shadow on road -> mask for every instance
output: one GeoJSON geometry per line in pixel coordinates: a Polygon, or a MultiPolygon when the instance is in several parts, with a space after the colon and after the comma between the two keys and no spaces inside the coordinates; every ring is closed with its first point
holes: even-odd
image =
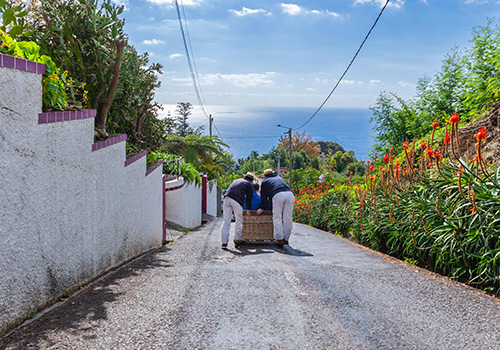
{"type": "Polygon", "coordinates": [[[313,254],[296,249],[290,246],[285,245],[284,248],[281,248],[277,245],[272,243],[270,244],[255,244],[247,243],[240,246],[239,248],[229,249],[225,250],[235,255],[241,256],[262,254],[277,253],[288,255],[304,257],[313,256],[313,254]]]}
{"type": "Polygon", "coordinates": [[[91,286],[86,290],[70,299],[66,303],[42,316],[38,319],[16,331],[8,337],[0,340],[0,350],[8,348],[17,350],[26,349],[40,349],[40,343],[50,343],[49,334],[60,334],[65,331],[74,334],[78,334],[85,339],[93,339],[91,328],[88,323],[96,322],[107,319],[107,305],[116,301],[123,293],[117,291],[116,286],[120,284],[122,280],[139,275],[146,270],[158,268],[171,268],[164,257],[169,248],[164,247],[161,249],[153,252],[104,278],[91,286]],[[84,328],[83,324],[88,324],[84,328]]]}

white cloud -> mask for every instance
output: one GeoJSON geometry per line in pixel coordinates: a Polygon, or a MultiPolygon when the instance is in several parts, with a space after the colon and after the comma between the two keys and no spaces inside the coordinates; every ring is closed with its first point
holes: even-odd
{"type": "Polygon", "coordinates": [[[416,84],[414,83],[403,81],[399,81],[397,84],[402,87],[415,87],[416,84]]]}
{"type": "Polygon", "coordinates": [[[303,11],[301,7],[295,4],[289,4],[281,3],[281,6],[284,14],[285,13],[291,15],[298,15],[303,11]]]}
{"type": "Polygon", "coordinates": [[[311,10],[310,13],[318,15],[324,15],[331,16],[335,18],[343,17],[341,15],[335,12],[334,12],[327,10],[311,10]]]}
{"type": "Polygon", "coordinates": [[[218,60],[206,57],[203,57],[199,59],[199,61],[203,61],[207,62],[214,63],[218,62],[218,60]]]}
{"type": "Polygon", "coordinates": [[[362,85],[365,83],[361,81],[349,80],[343,80],[339,83],[342,85],[362,85]]]}
{"type": "MultiPolygon", "coordinates": [[[[384,6],[387,0],[354,0],[354,5],[361,4],[371,4],[376,5],[380,7],[384,6]]],[[[387,6],[389,7],[400,8],[405,5],[405,0],[394,0],[389,2],[387,6]]]]}
{"type": "Polygon", "coordinates": [[[369,83],[371,85],[383,85],[382,81],[374,79],[375,80],[370,80],[369,83]]]}
{"type": "Polygon", "coordinates": [[[183,56],[182,54],[176,53],[174,54],[169,55],[170,60],[171,59],[175,59],[183,56]]]}
{"type": "Polygon", "coordinates": [[[151,40],[145,40],[141,42],[141,44],[148,45],[155,45],[164,44],[165,42],[161,40],[153,39],[151,40]]]}
{"type": "Polygon", "coordinates": [[[316,89],[309,87],[305,89],[308,91],[315,92],[316,90],[316,89]]]}
{"type": "Polygon", "coordinates": [[[489,2],[489,0],[466,0],[465,4],[484,4],[489,2]]]}
{"type": "Polygon", "coordinates": [[[328,10],[308,10],[298,5],[294,4],[289,4],[281,3],[282,11],[283,13],[291,15],[309,14],[318,15],[322,15],[331,16],[335,18],[338,18],[343,17],[339,14],[328,10]]]}
{"type": "MultiPolygon", "coordinates": [[[[148,2],[159,5],[173,5],[175,4],[175,0],[145,0],[148,2]]],[[[183,0],[182,3],[185,6],[196,6],[201,4],[204,0],[183,0]]]]}
{"type": "Polygon", "coordinates": [[[243,6],[241,11],[235,10],[229,10],[227,11],[237,16],[242,16],[253,15],[261,13],[263,14],[270,15],[270,13],[263,9],[251,9],[244,7],[243,6]]]}
{"type": "Polygon", "coordinates": [[[272,72],[267,72],[263,74],[254,73],[248,74],[223,74],[219,73],[215,74],[208,74],[201,77],[202,81],[202,85],[214,85],[218,83],[228,83],[235,86],[243,88],[253,87],[258,86],[274,86],[275,82],[270,78],[276,73],[272,72]]]}

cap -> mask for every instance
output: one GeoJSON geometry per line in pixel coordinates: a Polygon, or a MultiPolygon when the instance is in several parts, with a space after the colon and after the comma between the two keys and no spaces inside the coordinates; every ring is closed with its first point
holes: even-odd
{"type": "Polygon", "coordinates": [[[269,175],[274,174],[273,168],[272,170],[271,168],[269,169],[264,170],[264,176],[268,176],[269,175]]]}

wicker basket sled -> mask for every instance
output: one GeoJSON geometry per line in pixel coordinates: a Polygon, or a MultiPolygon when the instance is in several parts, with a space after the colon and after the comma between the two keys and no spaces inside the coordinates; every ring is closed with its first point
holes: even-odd
{"type": "Polygon", "coordinates": [[[246,213],[246,211],[243,212],[243,217],[242,240],[250,243],[263,243],[274,242],[273,233],[273,228],[272,211],[265,210],[261,215],[257,215],[256,211],[251,211],[251,215],[249,217],[246,213]]]}

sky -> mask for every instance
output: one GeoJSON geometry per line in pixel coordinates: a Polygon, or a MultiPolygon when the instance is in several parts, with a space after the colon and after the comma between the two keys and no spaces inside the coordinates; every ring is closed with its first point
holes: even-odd
{"type": "MultiPolygon", "coordinates": [[[[181,14],[185,16],[194,66],[197,70],[203,100],[206,105],[233,106],[257,106],[316,107],[323,102],[342,74],[384,5],[386,0],[314,0],[285,2],[270,0],[179,0],[181,14]]],[[[425,75],[434,75],[439,69],[444,55],[454,47],[465,48],[469,46],[473,27],[486,25],[488,18],[500,18],[500,0],[392,0],[389,4],[351,68],[325,106],[367,108],[374,104],[381,91],[392,91],[404,98],[412,98],[417,80],[425,75]]],[[[167,105],[174,105],[179,102],[198,104],[188,64],[174,0],[114,0],[127,8],[123,15],[130,43],[140,52],[149,52],[151,61],[163,64],[162,85],[156,95],[157,102],[167,105]]]]}

